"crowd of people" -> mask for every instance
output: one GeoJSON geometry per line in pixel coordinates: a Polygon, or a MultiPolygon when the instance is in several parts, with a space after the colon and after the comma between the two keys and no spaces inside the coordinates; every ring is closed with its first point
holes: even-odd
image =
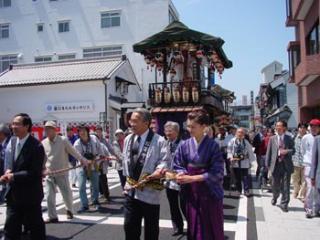
{"type": "Polygon", "coordinates": [[[194,110],[187,115],[186,124],[190,137],[182,140],[180,124],[169,120],[164,126],[164,136],[160,136],[151,126],[152,116],[148,110],[140,108],[132,112],[130,120],[130,129],[124,131],[120,129],[115,131],[115,142],[109,142],[103,135],[103,129],[98,125],[93,133],[86,125],[79,125],[76,133],[69,127],[66,132],[66,136],[59,134],[55,121],[47,121],[44,126],[46,136],[41,142],[32,136],[32,119],[26,114],[18,114],[13,118],[10,128],[4,124],[0,124],[0,159],[1,183],[0,202],[7,202],[7,215],[4,230],[4,239],[20,239],[22,225],[34,240],[45,239],[45,224],[59,222],[56,206],[56,194],[58,188],[65,204],[67,218],[72,219],[74,214],[72,188],[79,188],[80,207],[77,211],[78,215],[89,211],[91,205],[94,211],[101,211],[101,197],[106,202],[110,201],[107,173],[112,160],[118,173],[124,197],[124,226],[125,238],[135,240],[140,238],[142,227],[142,220],[144,220],[144,237],[149,240],[158,239],[159,233],[160,201],[161,190],[165,189],[169,204],[174,236],[183,235],[184,217],[187,221],[187,231],[188,239],[224,239],[223,199],[225,190],[231,191],[238,197],[243,194],[246,198],[251,196],[251,168],[256,160],[256,177],[262,189],[269,189],[273,195],[271,204],[275,206],[281,193],[280,209],[287,213],[290,199],[290,187],[293,183],[293,197],[303,201],[307,219],[320,215],[320,126],[320,120],[314,119],[308,124],[299,124],[296,134],[289,133],[286,121],[278,121],[273,128],[261,128],[255,133],[249,132],[244,128],[232,126],[221,126],[217,128],[211,125],[208,113],[204,110],[194,110]],[[41,204],[44,197],[43,185],[46,189],[46,198],[49,218],[43,222],[41,204]],[[90,181],[90,201],[87,192],[87,181],[90,181]]]}

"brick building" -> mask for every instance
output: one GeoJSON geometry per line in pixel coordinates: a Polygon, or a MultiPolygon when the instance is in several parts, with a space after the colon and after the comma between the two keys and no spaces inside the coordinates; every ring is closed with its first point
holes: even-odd
{"type": "Polygon", "coordinates": [[[320,39],[320,28],[319,24],[320,8],[319,0],[286,0],[287,8],[287,14],[286,27],[295,27],[295,41],[291,41],[288,46],[290,73],[290,81],[296,84],[298,88],[298,114],[300,122],[306,122],[315,117],[320,118],[320,39]]]}

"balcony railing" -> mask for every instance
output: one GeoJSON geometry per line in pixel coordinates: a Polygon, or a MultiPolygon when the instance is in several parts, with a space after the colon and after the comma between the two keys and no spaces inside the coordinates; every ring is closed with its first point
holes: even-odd
{"type": "Polygon", "coordinates": [[[201,86],[199,81],[178,81],[180,82],[155,83],[149,84],[149,104],[152,106],[181,106],[200,105],[200,99],[202,91],[201,90],[201,86]]]}

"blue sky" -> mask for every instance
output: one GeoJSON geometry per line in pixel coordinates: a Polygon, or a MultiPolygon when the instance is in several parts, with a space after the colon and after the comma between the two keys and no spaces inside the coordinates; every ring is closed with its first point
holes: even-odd
{"type": "Polygon", "coordinates": [[[288,59],[287,48],[288,42],[294,40],[294,36],[293,29],[285,27],[286,13],[286,5],[285,0],[172,0],[180,15],[180,20],[190,28],[223,38],[225,40],[224,49],[229,59],[233,61],[234,67],[226,70],[222,76],[221,81],[218,77],[217,83],[230,90],[234,91],[237,97],[237,101],[241,100],[241,95],[249,95],[251,89],[256,94],[262,80],[261,69],[276,59],[283,64],[286,70],[288,67],[288,59]]]}

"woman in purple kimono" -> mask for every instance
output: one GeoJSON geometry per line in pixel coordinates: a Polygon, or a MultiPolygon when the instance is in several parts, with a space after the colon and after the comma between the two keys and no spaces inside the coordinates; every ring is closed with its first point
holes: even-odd
{"type": "Polygon", "coordinates": [[[223,220],[223,197],[224,195],[223,190],[224,162],[218,145],[215,140],[210,138],[205,134],[206,128],[209,123],[209,116],[205,110],[196,110],[189,113],[187,119],[187,127],[191,137],[180,146],[177,151],[174,162],[174,169],[178,172],[176,180],[181,186],[181,193],[186,203],[186,214],[188,225],[188,239],[197,240],[224,240],[223,220]]]}

